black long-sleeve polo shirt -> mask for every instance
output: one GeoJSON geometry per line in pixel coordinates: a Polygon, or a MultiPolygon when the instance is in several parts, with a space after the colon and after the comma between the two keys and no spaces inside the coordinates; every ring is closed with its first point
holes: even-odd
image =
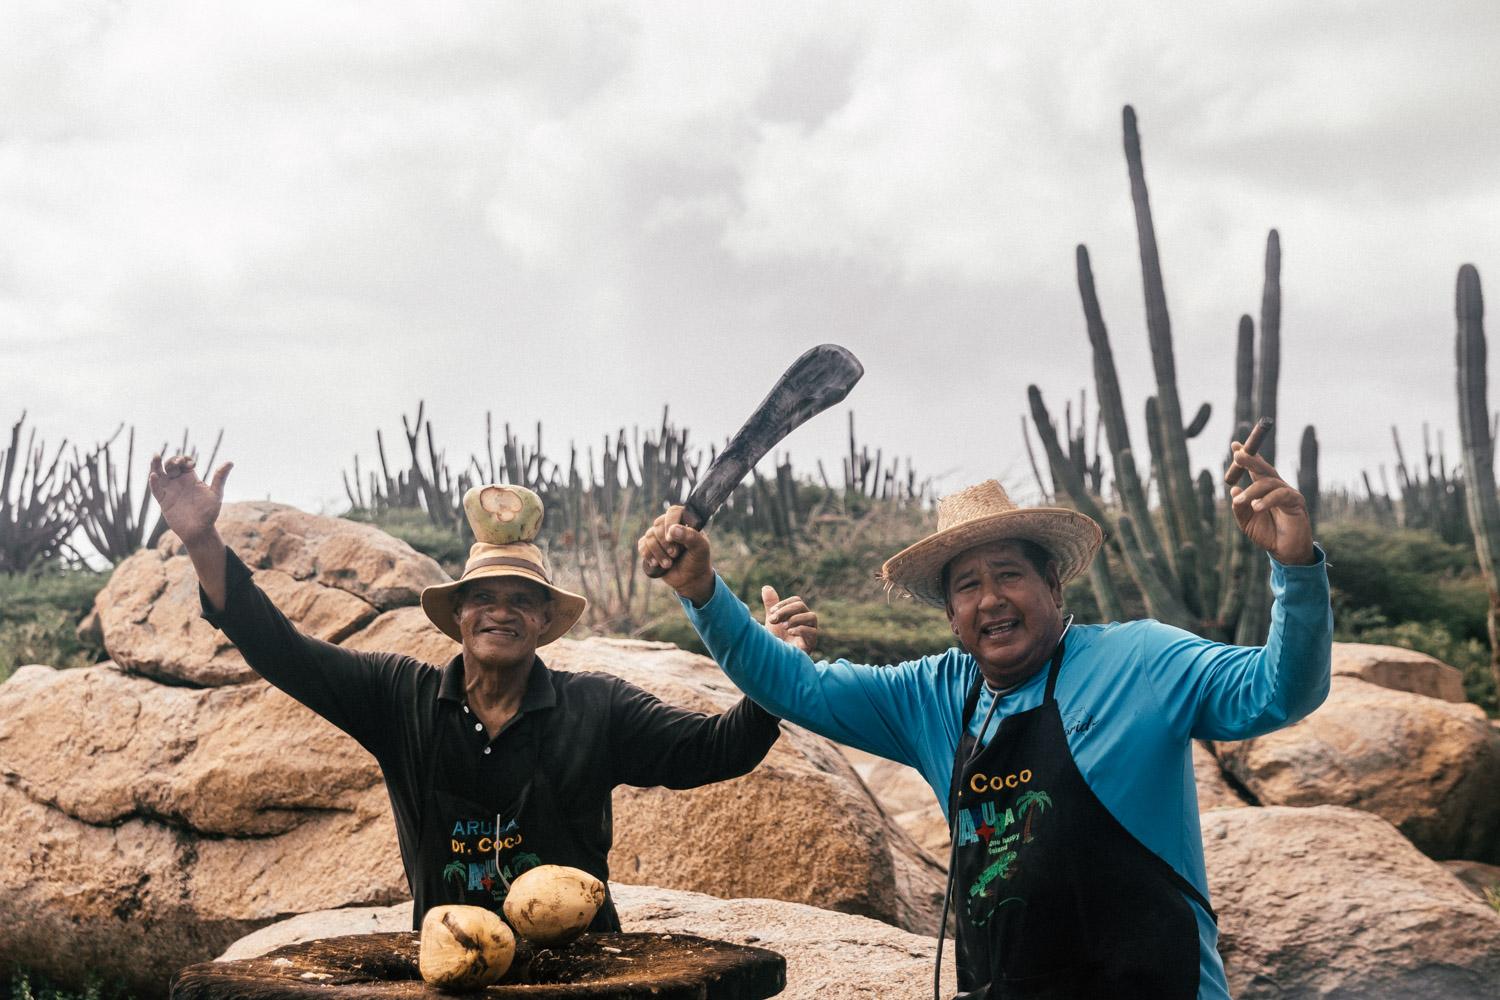
{"type": "MultiPolygon", "coordinates": [[[[536,658],[518,711],[491,740],[466,705],[462,654],[439,668],[402,654],[357,652],[301,634],[253,581],[250,569],[229,549],[225,607],[203,617],[224,632],[258,674],[354,738],[375,756],[384,775],[395,817],[402,861],[414,899],[414,927],[432,905],[463,902],[498,909],[508,880],[531,863],[570,865],[608,882],[607,856],[612,840],[611,790],[618,784],[688,788],[746,774],[762,760],[779,734],[779,720],[746,698],[719,716],[674,707],[624,680],[605,673],[555,671],[536,658]],[[508,843],[505,825],[523,802],[528,803],[523,842],[502,854],[495,845],[508,843]]],[[[618,929],[611,903],[597,917],[593,929],[618,929]]]]}

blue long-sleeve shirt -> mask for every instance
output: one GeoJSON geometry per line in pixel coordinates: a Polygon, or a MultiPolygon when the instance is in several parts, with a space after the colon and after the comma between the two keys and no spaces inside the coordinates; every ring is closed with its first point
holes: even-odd
{"type": "MultiPolygon", "coordinates": [[[[1287,566],[1272,560],[1271,585],[1275,601],[1265,647],[1225,646],[1153,620],[1069,627],[1056,695],[1070,750],[1090,789],[1127,830],[1208,896],[1191,753],[1191,739],[1235,740],[1263,734],[1304,718],[1326,698],[1330,678],[1332,618],[1322,550],[1312,566],[1287,566]]],[[[959,742],[963,701],[979,673],[976,660],[959,648],[890,666],[855,664],[846,660],[813,662],[808,655],[770,635],[719,578],[713,596],[699,609],[684,601],[689,617],[711,654],[740,689],[771,712],[836,741],[915,767],[932,787],[945,813],[954,756],[959,742]]],[[[1228,998],[1213,921],[1195,905],[1200,931],[1200,998],[1228,998]]],[[[1043,670],[1001,696],[987,732],[992,733],[1004,717],[1039,706],[1043,698],[1047,671],[1043,670]]],[[[984,688],[968,730],[985,742],[980,728],[996,695],[984,688]]]]}

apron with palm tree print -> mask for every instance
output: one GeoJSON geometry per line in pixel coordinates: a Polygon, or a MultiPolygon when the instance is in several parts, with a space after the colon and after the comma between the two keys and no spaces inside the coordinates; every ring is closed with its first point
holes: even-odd
{"type": "Polygon", "coordinates": [[[1188,896],[1213,915],[1206,898],[1181,875],[1127,831],[1091,791],[1072,757],[1054,692],[1064,649],[1061,643],[1050,663],[1043,702],[1035,708],[1003,718],[990,742],[982,747],[967,731],[984,680],[977,678],[967,696],[949,796],[954,841],[952,905],[957,917],[958,981],[964,997],[1033,998],[1095,997],[1191,1000],[1197,996],[1200,958],[1197,922],[1188,896]]]}

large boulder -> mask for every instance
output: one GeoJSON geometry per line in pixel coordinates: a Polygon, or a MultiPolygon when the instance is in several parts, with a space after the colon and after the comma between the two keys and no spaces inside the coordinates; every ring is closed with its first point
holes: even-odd
{"type": "Polygon", "coordinates": [[[1467,700],[1460,671],[1424,653],[1399,647],[1359,643],[1332,643],[1332,675],[1354,677],[1385,688],[1461,703],[1467,700]]]}
{"type": "MultiPolygon", "coordinates": [[[[303,632],[336,643],[351,635],[384,610],[416,604],[424,587],[449,580],[436,562],[372,526],[342,519],[314,516],[287,506],[265,502],[226,504],[217,525],[228,543],[254,572],[256,581],[303,632]]],[[[155,548],[139,551],[121,563],[96,598],[95,608],[106,649],[122,668],[170,683],[209,686],[241,683],[256,678],[232,645],[201,617],[196,576],[178,538],[168,531],[155,548]]]]}
{"type": "MultiPolygon", "coordinates": [[[[786,987],[778,1000],[863,1000],[872,996],[887,1000],[926,1000],[932,996],[932,975],[937,943],[934,937],[914,934],[863,917],[827,911],[794,903],[762,899],[724,899],[689,891],[611,883],[625,932],[686,934],[774,950],[786,958],[786,987]]],[[[222,962],[259,957],[281,946],[323,938],[404,930],[411,926],[410,903],[386,908],[366,908],[303,914],[267,927],[236,941],[218,958],[222,962]]],[[[951,941],[945,948],[943,996],[952,996],[956,989],[951,941]]]]}
{"type": "Polygon", "coordinates": [[[0,965],[24,964],[63,984],[81,985],[89,974],[120,980],[140,998],[162,996],[170,975],[184,965],[213,956],[226,942],[287,913],[355,904],[391,903],[407,897],[388,801],[375,762],[352,741],[264,683],[209,689],[170,687],[104,665],[64,671],[37,666],[21,669],[0,688],[0,828],[0,910],[13,917],[0,923],[0,965]]]}
{"type": "Polygon", "coordinates": [[[854,748],[840,745],[839,749],[884,811],[945,870],[951,851],[951,837],[947,822],[933,789],[916,769],[854,748]]]}
{"type": "Polygon", "coordinates": [[[1263,805],[1345,805],[1372,812],[1391,822],[1420,849],[1433,858],[1465,858],[1500,863],[1500,738],[1479,707],[1387,689],[1349,676],[1337,676],[1325,705],[1292,727],[1246,741],[1216,744],[1214,750],[1224,768],[1263,805]]]}
{"type": "Polygon", "coordinates": [[[1243,1000],[1356,996],[1373,1000],[1500,998],[1500,918],[1441,865],[1423,856],[1386,821],[1359,810],[1325,805],[1313,808],[1264,807],[1217,811],[1200,816],[1211,896],[1220,916],[1219,950],[1224,959],[1231,995],[1243,1000]]]}

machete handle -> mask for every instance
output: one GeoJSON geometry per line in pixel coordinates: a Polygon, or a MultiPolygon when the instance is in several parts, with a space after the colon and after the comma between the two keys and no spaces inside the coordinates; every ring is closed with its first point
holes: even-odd
{"type": "MultiPolygon", "coordinates": [[[[679,523],[694,529],[701,529],[706,521],[700,517],[692,505],[685,505],[679,523]]],[[[656,579],[664,575],[667,570],[664,566],[657,564],[645,567],[645,571],[648,578],[656,579]]],[[[676,543],[668,543],[668,556],[674,560],[680,556],[682,547],[676,543]]]]}

